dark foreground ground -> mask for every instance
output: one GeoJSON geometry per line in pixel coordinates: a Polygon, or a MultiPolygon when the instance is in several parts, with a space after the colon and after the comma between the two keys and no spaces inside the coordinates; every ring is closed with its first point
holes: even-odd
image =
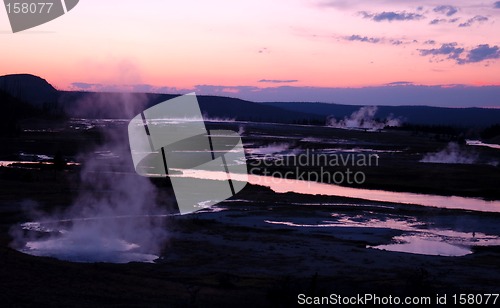
{"type": "MultiPolygon", "coordinates": [[[[78,168],[58,170],[40,166],[33,168],[0,168],[0,305],[4,307],[42,306],[81,307],[95,306],[164,307],[289,307],[297,304],[297,296],[302,293],[308,296],[351,295],[370,293],[379,296],[430,296],[434,304],[436,295],[448,294],[449,303],[453,294],[500,293],[500,249],[495,246],[472,248],[475,253],[460,257],[429,256],[376,250],[366,247],[389,243],[392,237],[404,232],[390,227],[393,221],[417,221],[421,230],[435,228],[499,235],[499,214],[450,210],[322,196],[303,196],[290,193],[277,194],[265,188],[249,185],[234,199],[218,205],[222,211],[209,211],[165,219],[168,239],[160,259],[153,263],[110,264],[106,263],[75,263],[23,254],[11,248],[9,232],[12,226],[31,219],[26,210],[26,200],[35,200],[42,212],[67,208],[78,192],[78,168]],[[346,217],[361,223],[373,220],[387,221],[387,225],[374,227],[341,225],[346,217]],[[271,222],[294,222],[304,227],[290,226],[271,222]],[[336,223],[336,226],[320,227],[326,221],[336,223]]],[[[384,156],[381,168],[367,169],[368,187],[410,191],[431,193],[443,186],[442,193],[497,199],[499,174],[498,167],[484,166],[416,165],[423,152],[438,150],[445,144],[422,136],[410,137],[399,132],[389,135],[367,135],[363,132],[325,131],[315,132],[303,127],[293,145],[299,147],[304,137],[310,136],[357,140],[354,145],[343,143],[340,147],[358,146],[363,137],[380,141],[368,146],[381,148],[387,146],[406,152],[384,156]],[[408,174],[414,174],[409,181],[397,180],[408,174]]],[[[53,134],[40,132],[4,140],[3,156],[22,151],[39,153],[42,149],[59,150],[69,157],[99,141],[99,137],[89,132],[82,134],[53,134]]],[[[279,139],[266,140],[260,127],[247,127],[245,141],[261,146],[279,139]]],[[[292,135],[287,130],[273,129],[274,135],[292,135]]]]}
{"type": "Polygon", "coordinates": [[[221,205],[224,210],[219,212],[208,212],[169,218],[166,222],[169,235],[162,257],[154,264],[140,263],[118,264],[98,263],[90,264],[65,262],[50,258],[25,255],[8,247],[10,239],[6,234],[10,224],[3,219],[0,252],[0,301],[3,306],[62,306],[66,307],[113,306],[232,307],[236,305],[243,307],[267,306],[272,307],[287,307],[297,304],[297,296],[302,293],[311,296],[328,296],[335,293],[344,296],[368,293],[380,296],[430,296],[434,300],[436,294],[483,293],[498,293],[500,282],[499,260],[500,250],[496,247],[476,247],[475,253],[461,257],[427,256],[370,249],[366,246],[390,243],[391,237],[403,232],[387,228],[354,227],[300,228],[270,224],[265,221],[300,221],[311,224],[325,220],[334,221],[332,213],[353,217],[368,213],[364,219],[387,217],[400,217],[415,218],[425,223],[421,228],[444,227],[463,221],[461,230],[499,234],[496,224],[500,215],[471,214],[467,212],[365,202],[338,198],[321,198],[322,202],[339,203],[343,205],[288,205],[293,199],[295,203],[318,202],[319,198],[304,199],[297,195],[285,194],[280,202],[271,201],[274,194],[255,187],[247,187],[240,197],[248,201],[261,201],[253,204],[246,202],[228,202],[221,205]],[[436,223],[437,216],[448,218],[436,223]]]}

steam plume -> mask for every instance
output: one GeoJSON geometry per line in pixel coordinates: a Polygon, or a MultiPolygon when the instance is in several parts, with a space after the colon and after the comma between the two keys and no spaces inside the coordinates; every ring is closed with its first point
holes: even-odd
{"type": "Polygon", "coordinates": [[[457,164],[473,164],[477,163],[478,155],[474,153],[461,148],[457,143],[451,142],[442,150],[434,153],[429,153],[424,156],[420,162],[434,163],[457,164]]]}
{"type": "Polygon", "coordinates": [[[366,106],[361,108],[353,113],[352,113],[350,117],[346,117],[342,120],[338,120],[333,117],[330,117],[327,122],[327,125],[333,127],[347,129],[358,129],[377,130],[385,128],[387,126],[401,126],[401,120],[395,118],[394,119],[392,115],[382,121],[377,121],[374,117],[378,109],[376,106],[366,106]]]}
{"type": "Polygon", "coordinates": [[[81,180],[78,194],[72,205],[61,214],[38,216],[39,222],[26,225],[47,231],[48,226],[54,231],[48,238],[40,239],[27,238],[23,232],[12,232],[15,247],[29,254],[48,256],[74,261],[105,261],[110,262],[151,261],[160,253],[166,238],[166,232],[161,218],[165,213],[156,202],[157,190],[149,179],[136,174],[131,161],[125,124],[120,125],[124,127],[106,128],[105,135],[107,140],[104,145],[96,149],[94,153],[80,157],[83,167],[80,174],[81,180]],[[99,158],[95,152],[107,151],[115,154],[107,159],[99,158]]]}

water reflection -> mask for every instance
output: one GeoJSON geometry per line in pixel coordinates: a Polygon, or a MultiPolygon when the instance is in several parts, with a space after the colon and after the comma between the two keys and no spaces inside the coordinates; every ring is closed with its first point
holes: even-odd
{"type": "Polygon", "coordinates": [[[20,249],[21,252],[32,255],[37,256],[53,257],[62,260],[87,263],[98,262],[124,263],[135,262],[146,262],[151,263],[159,257],[152,254],[143,253],[135,251],[139,246],[135,244],[113,238],[101,238],[98,243],[84,239],[59,237],[54,239],[49,239],[42,241],[31,241],[27,242],[24,248],[20,249]]]}
{"type": "Polygon", "coordinates": [[[472,251],[467,247],[450,244],[439,239],[429,239],[416,235],[411,235],[409,236],[400,236],[394,238],[395,243],[385,245],[371,246],[367,246],[370,248],[399,252],[404,252],[408,253],[429,255],[446,256],[464,256],[472,253],[472,251]]]}
{"type": "Polygon", "coordinates": [[[500,149],[500,145],[498,144],[493,144],[483,143],[482,141],[476,140],[466,140],[466,144],[472,146],[480,146],[487,147],[495,149],[500,149]]]}
{"type": "MultiPolygon", "coordinates": [[[[429,228],[428,224],[418,220],[414,217],[404,216],[398,216],[387,218],[383,215],[378,218],[370,218],[368,214],[350,215],[344,214],[332,213],[332,220],[318,220],[313,217],[295,217],[293,221],[265,220],[266,224],[285,226],[302,230],[311,230],[315,229],[324,230],[335,230],[334,233],[338,238],[342,232],[340,228],[369,228],[381,230],[386,229],[405,231],[402,235],[396,236],[387,244],[373,246],[367,245],[368,248],[399,252],[430,255],[453,256],[462,256],[472,253],[471,247],[476,246],[495,246],[500,245],[500,237],[479,232],[475,233],[470,233],[452,230],[435,228],[429,228]]],[[[358,240],[363,240],[363,234],[361,234],[358,240]]]]}
{"type": "MultiPolygon", "coordinates": [[[[453,196],[443,196],[379,190],[374,190],[340,186],[338,185],[299,180],[249,174],[248,177],[248,182],[255,185],[268,187],[277,193],[285,193],[290,192],[307,195],[316,195],[335,196],[361,199],[375,201],[418,205],[451,209],[457,209],[487,212],[500,212],[500,201],[490,201],[474,198],[469,198],[453,196]]],[[[227,173],[219,172],[196,170],[177,170],[183,173],[175,176],[192,177],[201,179],[222,180],[227,180],[227,173]]],[[[231,174],[231,179],[243,181],[248,175],[236,174],[231,174]]]]}

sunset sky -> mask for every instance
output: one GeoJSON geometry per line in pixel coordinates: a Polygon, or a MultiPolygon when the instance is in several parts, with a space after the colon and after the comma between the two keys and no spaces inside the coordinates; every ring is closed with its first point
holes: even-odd
{"type": "MultiPolygon", "coordinates": [[[[500,1],[412,1],[383,0],[375,1],[345,0],[263,0],[241,1],[222,0],[144,1],[118,0],[82,0],[75,8],[62,17],[35,28],[12,34],[5,9],[0,9],[0,74],[29,73],[42,77],[61,90],[130,90],[175,93],[194,91],[201,94],[217,94],[257,100],[317,100],[344,103],[359,103],[367,97],[359,97],[357,101],[341,95],[351,91],[343,88],[368,88],[379,91],[394,89],[406,93],[396,98],[401,101],[414,90],[438,91],[451,94],[450,88],[478,93],[485,89],[480,101],[456,102],[457,106],[476,105],[500,108],[500,1]]],[[[454,104],[449,102],[438,102],[439,98],[421,103],[441,105],[454,104]]],[[[444,93],[441,99],[448,100],[444,93]]]]}

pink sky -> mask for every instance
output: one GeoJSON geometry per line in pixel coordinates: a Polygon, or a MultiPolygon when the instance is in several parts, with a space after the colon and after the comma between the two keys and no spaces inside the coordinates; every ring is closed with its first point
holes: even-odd
{"type": "Polygon", "coordinates": [[[421,85],[442,85],[455,84],[478,85],[500,85],[500,35],[499,28],[500,4],[493,1],[412,1],[383,0],[377,1],[341,0],[260,0],[245,1],[215,0],[210,1],[194,0],[172,1],[82,0],[75,8],[64,16],[48,23],[20,33],[12,34],[5,10],[0,9],[0,40],[2,60],[0,67],[0,75],[16,73],[29,73],[41,76],[60,89],[78,89],[84,82],[88,89],[104,89],[117,86],[148,85],[153,89],[164,87],[173,91],[195,89],[197,85],[271,87],[287,85],[297,87],[354,87],[377,86],[403,81],[421,85]]]}

